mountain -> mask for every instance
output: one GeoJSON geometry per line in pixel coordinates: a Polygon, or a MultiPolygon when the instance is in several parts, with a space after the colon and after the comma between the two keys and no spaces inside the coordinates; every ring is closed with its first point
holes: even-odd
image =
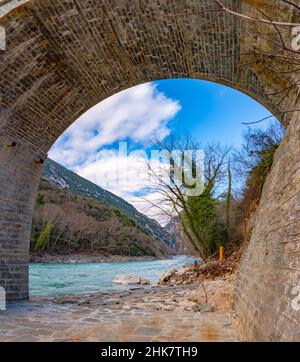
{"type": "Polygon", "coordinates": [[[173,216],[166,225],[165,228],[168,232],[170,234],[173,236],[176,243],[176,250],[177,250],[179,254],[188,255],[193,255],[194,251],[191,246],[182,228],[180,220],[178,216],[173,216]]]}
{"type": "Polygon", "coordinates": [[[139,257],[161,258],[176,253],[166,243],[159,241],[150,235],[146,230],[141,228],[121,210],[108,205],[100,201],[90,197],[76,195],[51,184],[44,178],[40,184],[39,191],[37,195],[32,225],[30,249],[31,253],[31,261],[36,262],[79,260],[84,261],[96,261],[109,259],[139,257]]]}
{"type": "Polygon", "coordinates": [[[43,179],[47,180],[49,183],[58,188],[69,192],[75,195],[92,198],[119,210],[131,219],[143,230],[157,240],[166,244],[172,248],[176,248],[176,242],[174,237],[170,234],[156,221],[139,212],[130,204],[121,198],[106,190],[80,176],[52,160],[48,158],[45,163],[43,173],[43,179]]]}

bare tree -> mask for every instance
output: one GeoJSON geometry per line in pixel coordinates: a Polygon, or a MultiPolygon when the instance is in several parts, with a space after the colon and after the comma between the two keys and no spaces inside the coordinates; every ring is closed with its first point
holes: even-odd
{"type": "Polygon", "coordinates": [[[176,215],[179,219],[183,230],[189,241],[197,253],[204,259],[208,256],[203,240],[203,236],[197,222],[194,218],[189,207],[189,201],[191,197],[197,196],[205,193],[211,195],[216,195],[226,175],[226,167],[227,157],[230,151],[229,147],[221,147],[219,144],[215,145],[208,145],[203,152],[197,143],[191,141],[187,136],[185,140],[179,140],[171,137],[168,141],[162,142],[156,140],[155,145],[162,156],[162,160],[158,163],[148,162],[148,170],[151,181],[149,189],[149,193],[154,193],[158,197],[154,200],[150,200],[147,197],[141,198],[149,203],[150,207],[155,209],[158,215],[171,217],[176,215]],[[198,158],[202,153],[202,157],[198,158]]]}

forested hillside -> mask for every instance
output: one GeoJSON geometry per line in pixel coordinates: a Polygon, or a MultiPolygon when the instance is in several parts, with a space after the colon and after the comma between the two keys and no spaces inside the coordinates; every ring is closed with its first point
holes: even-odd
{"type": "Polygon", "coordinates": [[[58,188],[52,185],[47,180],[42,180],[36,200],[36,206],[33,221],[31,243],[31,252],[37,254],[57,253],[55,254],[89,253],[107,256],[115,255],[130,256],[146,256],[161,257],[175,252],[163,242],[158,241],[148,232],[143,229],[133,220],[124,213],[118,209],[102,202],[88,197],[79,196],[58,188]]]}

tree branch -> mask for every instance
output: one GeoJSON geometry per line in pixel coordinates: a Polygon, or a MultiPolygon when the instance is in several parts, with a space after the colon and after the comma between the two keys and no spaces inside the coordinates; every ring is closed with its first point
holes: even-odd
{"type": "Polygon", "coordinates": [[[293,27],[300,26],[300,23],[296,23],[284,22],[274,21],[262,19],[253,18],[253,17],[242,14],[234,11],[226,7],[218,0],[214,0],[217,5],[224,11],[228,13],[248,21],[261,23],[275,26],[288,27],[293,27]]]}

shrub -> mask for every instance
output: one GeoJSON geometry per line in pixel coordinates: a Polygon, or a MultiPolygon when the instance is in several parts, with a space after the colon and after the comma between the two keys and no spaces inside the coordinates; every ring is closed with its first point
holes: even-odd
{"type": "Polygon", "coordinates": [[[44,195],[42,193],[38,192],[36,198],[36,206],[38,207],[44,205],[44,195]]]}
{"type": "Polygon", "coordinates": [[[51,231],[53,227],[53,226],[51,223],[47,222],[47,223],[43,230],[39,236],[34,243],[34,250],[37,251],[42,250],[49,242],[51,231]]]}

